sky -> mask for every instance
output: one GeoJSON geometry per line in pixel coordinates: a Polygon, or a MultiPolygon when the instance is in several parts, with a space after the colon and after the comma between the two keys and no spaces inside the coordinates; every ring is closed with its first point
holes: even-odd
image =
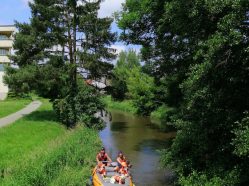
{"type": "MultiPolygon", "coordinates": [[[[31,0],[0,0],[1,9],[0,14],[0,25],[13,25],[15,20],[19,22],[29,22],[29,18],[31,17],[30,9],[27,2],[31,0]]],[[[112,16],[112,14],[116,11],[120,11],[122,8],[122,3],[126,2],[124,1],[126,0],[105,0],[101,5],[101,7],[99,11],[99,16],[102,17],[112,16]]],[[[135,46],[133,45],[127,46],[123,43],[118,42],[112,45],[112,47],[116,49],[119,52],[123,50],[129,50],[127,49],[132,48],[139,52],[140,47],[139,46],[135,46]]],[[[120,32],[115,22],[112,25],[112,30],[115,32],[120,32]]]]}

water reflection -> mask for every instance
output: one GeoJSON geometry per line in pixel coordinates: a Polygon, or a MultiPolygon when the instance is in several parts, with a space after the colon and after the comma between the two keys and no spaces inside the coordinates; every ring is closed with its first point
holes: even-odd
{"type": "Polygon", "coordinates": [[[133,165],[132,172],[133,177],[136,185],[149,186],[165,186],[170,185],[170,179],[172,176],[172,172],[168,170],[164,170],[160,169],[160,165],[159,160],[160,156],[159,154],[159,150],[169,147],[171,140],[175,134],[174,132],[168,133],[164,133],[150,126],[152,126],[149,118],[143,117],[138,117],[125,113],[116,111],[112,111],[112,122],[108,122],[108,118],[105,118],[107,126],[104,130],[100,132],[100,136],[108,152],[114,161],[116,158],[118,150],[122,150],[127,157],[131,161],[133,165]]]}
{"type": "Polygon", "coordinates": [[[111,131],[116,132],[123,132],[128,129],[127,122],[112,122],[111,127],[111,131]]]}
{"type": "Polygon", "coordinates": [[[142,141],[138,144],[136,146],[135,150],[138,151],[142,151],[146,153],[151,153],[151,152],[159,154],[159,150],[162,149],[168,148],[170,146],[171,142],[171,140],[166,140],[168,141],[156,139],[146,139],[142,141]]]}

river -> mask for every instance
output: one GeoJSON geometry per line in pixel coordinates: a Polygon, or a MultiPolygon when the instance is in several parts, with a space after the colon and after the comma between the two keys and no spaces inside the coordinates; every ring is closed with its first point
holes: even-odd
{"type": "Polygon", "coordinates": [[[131,170],[133,180],[136,186],[169,186],[171,180],[173,176],[172,171],[165,169],[160,169],[160,165],[159,161],[160,157],[158,150],[168,147],[170,143],[170,139],[174,137],[175,133],[171,132],[167,133],[161,132],[155,128],[148,117],[139,117],[128,113],[112,110],[111,109],[112,118],[112,122],[109,121],[108,117],[105,117],[104,119],[106,123],[106,128],[100,132],[100,136],[108,154],[110,155],[113,161],[116,161],[117,152],[121,150],[125,155],[131,162],[133,166],[131,170]]]}

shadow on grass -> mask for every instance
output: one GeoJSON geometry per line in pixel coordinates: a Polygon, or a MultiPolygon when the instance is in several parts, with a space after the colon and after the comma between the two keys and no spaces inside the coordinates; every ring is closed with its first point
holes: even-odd
{"type": "Polygon", "coordinates": [[[25,116],[25,120],[32,121],[43,121],[58,122],[58,120],[54,111],[50,110],[52,111],[36,111],[29,115],[27,115],[25,116]]]}

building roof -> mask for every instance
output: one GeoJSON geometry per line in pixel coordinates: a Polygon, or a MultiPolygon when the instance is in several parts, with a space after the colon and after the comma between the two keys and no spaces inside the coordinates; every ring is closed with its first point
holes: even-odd
{"type": "Polygon", "coordinates": [[[16,31],[16,27],[13,25],[0,25],[0,32],[11,32],[9,33],[14,32],[16,31]]]}

